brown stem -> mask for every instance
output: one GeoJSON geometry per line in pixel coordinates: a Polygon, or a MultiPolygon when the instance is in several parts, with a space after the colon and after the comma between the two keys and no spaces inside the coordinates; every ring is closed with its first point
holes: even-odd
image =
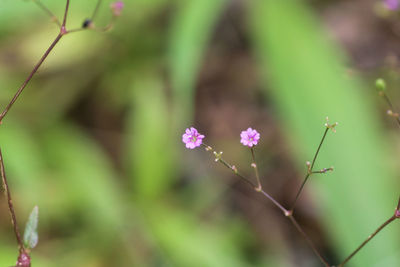
{"type": "Polygon", "coordinates": [[[35,66],[29,75],[18,90],[12,99],[0,115],[0,124],[2,121],[18,98],[32,78],[37,72],[40,67],[47,57],[52,50],[59,41],[63,35],[63,33],[60,33],[55,39],[50,46],[45,52],[39,61],[35,66]]]}
{"type": "Polygon", "coordinates": [[[338,267],[342,267],[343,266],[367,244],[371,239],[383,229],[389,224],[396,219],[396,216],[394,215],[387,220],[372,233],[361,245],[346,258],[343,262],[338,265],[338,267]]]}
{"type": "Polygon", "coordinates": [[[329,129],[327,126],[326,128],[321,139],[321,140],[315,153],[313,159],[305,177],[297,193],[294,201],[292,205],[290,210],[293,211],[297,202],[304,187],[307,181],[312,173],[313,169],[314,166],[320,150],[325,139],[329,130],[329,129]]]}
{"type": "Polygon", "coordinates": [[[399,197],[398,204],[396,210],[400,210],[400,195],[399,197]]]}
{"type": "Polygon", "coordinates": [[[312,241],[295,219],[292,215],[288,216],[287,216],[295,227],[300,233],[307,242],[314,252],[325,265],[329,267],[330,265],[327,261],[322,255],[316,247],[312,241]]]}
{"type": "Polygon", "coordinates": [[[9,211],[11,216],[11,220],[14,230],[14,231],[19,247],[20,254],[25,252],[25,251],[19,230],[16,217],[15,212],[12,201],[12,199],[7,180],[5,171],[3,158],[2,153],[0,147],[0,168],[1,176],[4,188],[4,192],[6,196],[8,204],[9,211]]]}
{"type": "Polygon", "coordinates": [[[65,14],[64,12],[63,22],[61,26],[61,28],[65,28],[66,27],[66,23],[69,7],[70,1],[68,0],[66,2],[65,14]]]}
{"type": "MultiPolygon", "coordinates": [[[[259,192],[265,196],[267,198],[277,207],[282,211],[285,216],[290,216],[289,211],[285,208],[276,200],[262,189],[259,192]]],[[[258,192],[257,189],[256,191],[258,192]]]]}

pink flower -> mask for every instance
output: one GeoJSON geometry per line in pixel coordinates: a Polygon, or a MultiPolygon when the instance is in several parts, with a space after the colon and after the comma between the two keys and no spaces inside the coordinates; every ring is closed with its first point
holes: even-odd
{"type": "Polygon", "coordinates": [[[245,131],[242,131],[240,137],[241,135],[241,143],[245,146],[252,147],[258,144],[259,138],[260,140],[260,135],[257,131],[252,129],[253,128],[249,128],[245,131]]]}
{"type": "Polygon", "coordinates": [[[384,5],[385,5],[387,9],[392,10],[397,10],[399,7],[399,0],[384,0],[384,5]]]}
{"type": "Polygon", "coordinates": [[[123,7],[124,9],[124,5],[123,1],[119,1],[112,3],[110,6],[110,7],[112,11],[114,16],[120,16],[122,12],[123,7]]]}
{"type": "Polygon", "coordinates": [[[196,129],[192,127],[189,129],[188,127],[185,132],[182,136],[182,142],[186,144],[186,148],[193,149],[200,146],[202,144],[202,140],[205,136],[198,133],[197,129],[196,129]]]}

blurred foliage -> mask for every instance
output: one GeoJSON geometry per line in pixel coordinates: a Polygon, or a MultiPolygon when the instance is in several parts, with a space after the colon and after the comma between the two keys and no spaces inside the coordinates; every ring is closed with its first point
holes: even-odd
{"type": "MultiPolygon", "coordinates": [[[[272,227],[283,223],[272,214],[264,233],[252,228],[247,217],[231,210],[233,205],[226,200],[227,189],[207,163],[206,167],[200,152],[185,151],[180,143],[181,132],[195,118],[196,90],[213,36],[231,2],[226,0],[126,0],[122,16],[111,32],[103,33],[88,31],[71,34],[62,39],[1,125],[0,138],[10,185],[20,225],[24,225],[32,206],[38,205],[40,209],[39,233],[40,241],[32,256],[34,266],[299,266],[299,255],[292,259],[290,246],[291,236],[272,227]]],[[[264,0],[244,4],[246,32],[251,36],[250,50],[259,63],[257,71],[263,75],[265,99],[273,98],[272,107],[279,111],[279,124],[292,145],[298,168],[313,152],[322,132],[323,117],[327,115],[340,122],[337,135],[329,137],[316,165],[323,167],[335,166],[335,173],[326,178],[312,178],[309,185],[331,249],[332,259],[339,262],[390,215],[399,193],[393,190],[399,184],[393,182],[393,170],[386,163],[390,154],[376,112],[372,106],[371,95],[357,77],[346,77],[344,54],[326,40],[312,11],[301,1],[264,0]]],[[[0,103],[3,108],[17,88],[56,35],[58,29],[31,1],[0,0],[0,103]]],[[[396,252],[399,248],[398,227],[392,225],[356,256],[349,266],[397,266],[400,260],[396,252]]],[[[16,260],[17,252],[5,203],[0,203],[0,266],[9,266],[16,260]]],[[[72,1],[68,24],[70,28],[79,27],[85,18],[89,17],[96,2],[92,1],[72,1]]],[[[48,7],[61,17],[65,3],[61,1],[42,0],[48,7]]],[[[110,1],[104,1],[97,25],[105,25],[111,14],[107,9],[110,1]]],[[[306,245],[302,242],[307,259],[303,266],[320,266],[306,245]]]]}

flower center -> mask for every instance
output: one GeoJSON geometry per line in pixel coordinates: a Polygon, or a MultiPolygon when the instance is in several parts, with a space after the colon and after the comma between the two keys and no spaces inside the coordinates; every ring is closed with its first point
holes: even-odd
{"type": "Polygon", "coordinates": [[[194,136],[193,135],[191,140],[194,144],[196,141],[198,139],[194,136]]]}

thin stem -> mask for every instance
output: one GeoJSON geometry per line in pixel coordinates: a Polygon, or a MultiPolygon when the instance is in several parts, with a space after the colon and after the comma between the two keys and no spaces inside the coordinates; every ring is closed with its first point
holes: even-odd
{"type": "Polygon", "coordinates": [[[262,187],[259,175],[257,163],[256,165],[256,162],[254,149],[255,148],[251,147],[251,151],[252,157],[253,162],[252,162],[251,166],[254,168],[257,181],[257,186],[256,189],[255,187],[256,191],[261,191],[262,187]]]}
{"type": "Polygon", "coordinates": [[[253,187],[255,187],[254,183],[253,183],[248,179],[237,171],[234,170],[232,166],[233,165],[231,165],[223,159],[221,157],[218,161],[226,167],[233,171],[235,175],[236,175],[243,180],[253,187]]]}
{"type": "Polygon", "coordinates": [[[38,0],[33,0],[34,3],[41,9],[50,16],[53,21],[60,27],[62,26],[59,20],[58,19],[50,9],[49,9],[42,3],[38,0]]]}
{"type": "MultiPolygon", "coordinates": [[[[380,94],[381,92],[381,97],[382,95],[384,99],[387,104],[394,113],[395,111],[395,110],[394,106],[389,98],[385,92],[381,91],[380,94]]],[[[398,125],[400,126],[400,118],[396,116],[395,118],[398,125]]]]}
{"type": "Polygon", "coordinates": [[[287,216],[295,227],[300,233],[308,243],[314,252],[325,265],[329,267],[330,265],[327,261],[322,255],[316,247],[312,241],[302,228],[298,223],[295,218],[291,215],[292,216],[287,216]]]}
{"type": "Polygon", "coordinates": [[[291,216],[289,213],[289,211],[285,208],[276,200],[262,189],[259,191],[256,190],[256,191],[261,193],[262,194],[267,198],[277,207],[281,210],[286,217],[291,216]]]}
{"type": "Polygon", "coordinates": [[[376,235],[389,224],[396,219],[396,216],[394,215],[387,220],[372,233],[359,247],[346,258],[343,262],[338,265],[338,267],[342,267],[345,264],[355,255],[376,235]]]}
{"type": "Polygon", "coordinates": [[[39,61],[35,66],[31,72],[18,90],[12,99],[0,115],[0,124],[2,121],[18,98],[37,71],[45,60],[51,51],[52,51],[63,35],[61,32],[55,39],[50,46],[45,52],[39,61]]]}
{"type": "Polygon", "coordinates": [[[290,210],[293,211],[297,202],[304,187],[306,183],[313,171],[313,168],[314,166],[320,150],[324,142],[326,137],[329,130],[329,128],[327,127],[324,132],[320,142],[316,151],[314,155],[313,159],[305,177],[297,193],[294,201],[290,210]]]}
{"type": "Polygon", "coordinates": [[[70,1],[68,0],[66,2],[65,14],[64,12],[63,22],[61,28],[65,28],[66,26],[67,17],[69,8],[70,1]]]}
{"type": "Polygon", "coordinates": [[[96,27],[93,29],[99,32],[105,32],[111,29],[111,27],[112,29],[116,21],[117,17],[113,15],[109,23],[105,26],[101,28],[96,28],[96,27]]]}
{"type": "MultiPolygon", "coordinates": [[[[236,167],[235,167],[227,162],[220,156],[218,159],[218,163],[219,162],[223,165],[229,169],[236,175],[244,181],[250,185],[254,188],[255,186],[253,182],[252,182],[243,175],[237,171],[236,167]]],[[[204,148],[205,146],[206,151],[210,151],[212,153],[216,153],[216,152],[212,147],[203,143],[201,144],[204,148]]]]}
{"type": "Polygon", "coordinates": [[[4,188],[4,192],[6,196],[8,202],[8,206],[11,217],[11,221],[13,226],[14,231],[19,247],[20,254],[24,252],[26,252],[25,251],[19,230],[16,217],[15,212],[12,201],[12,199],[7,180],[5,172],[4,163],[2,153],[0,148],[0,171],[3,184],[4,188]]]}
{"type": "Polygon", "coordinates": [[[400,195],[399,197],[398,204],[396,209],[399,210],[400,210],[400,195]]]}
{"type": "Polygon", "coordinates": [[[102,0],[98,0],[98,1],[92,15],[90,19],[92,21],[94,20],[97,14],[99,9],[102,2],[102,0]]]}

